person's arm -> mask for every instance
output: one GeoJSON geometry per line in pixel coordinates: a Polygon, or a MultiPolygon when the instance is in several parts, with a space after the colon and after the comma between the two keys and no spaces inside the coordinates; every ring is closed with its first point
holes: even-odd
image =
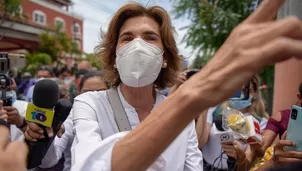
{"type": "Polygon", "coordinates": [[[196,129],[195,127],[196,131],[196,132],[198,140],[199,142],[201,138],[202,138],[204,126],[205,126],[204,115],[205,111],[203,111],[199,116],[196,123],[196,129]]]}
{"type": "Polygon", "coordinates": [[[184,169],[184,171],[198,171],[202,170],[203,166],[202,154],[198,147],[198,141],[195,129],[195,123],[193,120],[188,127],[189,134],[188,141],[188,145],[187,149],[186,158],[184,169]]]}
{"type": "Polygon", "coordinates": [[[204,111],[200,117],[202,117],[202,121],[199,121],[197,124],[197,128],[202,127],[202,132],[200,132],[199,143],[199,148],[203,148],[203,147],[208,141],[208,139],[210,135],[211,129],[213,122],[213,116],[212,114],[214,110],[211,108],[209,109],[204,111]]]}
{"type": "Polygon", "coordinates": [[[281,119],[281,114],[282,113],[278,112],[274,114],[273,114],[271,118],[270,117],[267,123],[266,127],[262,133],[263,138],[263,142],[261,146],[255,145],[250,146],[252,147],[251,150],[252,150],[255,157],[262,157],[267,149],[269,147],[273,144],[276,139],[278,140],[278,136],[277,136],[280,131],[280,129],[276,124],[276,122],[272,123],[272,119],[276,121],[280,121],[281,119]]]}
{"type": "Polygon", "coordinates": [[[52,167],[58,163],[58,162],[62,157],[62,155],[65,150],[70,142],[71,141],[73,141],[73,137],[72,114],[72,110],[71,112],[66,120],[63,124],[64,124],[65,130],[64,134],[59,138],[60,137],[56,136],[53,142],[49,148],[46,154],[43,159],[41,165],[38,167],[44,168],[48,168],[52,167]]]}

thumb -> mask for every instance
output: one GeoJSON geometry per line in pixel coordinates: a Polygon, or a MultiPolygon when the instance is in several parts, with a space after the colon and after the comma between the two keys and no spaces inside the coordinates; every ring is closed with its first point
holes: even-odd
{"type": "Polygon", "coordinates": [[[3,101],[1,99],[0,101],[0,109],[2,109],[3,105],[3,101]]]}
{"type": "Polygon", "coordinates": [[[287,131],[285,131],[282,136],[281,139],[281,140],[285,140],[286,138],[287,131]]]}
{"type": "Polygon", "coordinates": [[[64,124],[62,124],[57,134],[58,137],[61,138],[65,131],[65,129],[64,124]]]}
{"type": "Polygon", "coordinates": [[[53,130],[54,129],[50,127],[46,127],[46,130],[48,137],[52,137],[54,135],[53,130]]]}

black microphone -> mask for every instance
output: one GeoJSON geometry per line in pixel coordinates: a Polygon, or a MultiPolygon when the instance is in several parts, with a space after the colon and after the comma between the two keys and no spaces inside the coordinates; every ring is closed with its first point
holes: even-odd
{"type": "Polygon", "coordinates": [[[29,121],[38,123],[41,128],[43,129],[45,138],[39,139],[35,142],[31,142],[25,139],[25,141],[28,145],[29,149],[29,153],[27,157],[27,168],[30,169],[37,167],[42,163],[42,160],[47,152],[47,151],[55,137],[61,126],[68,116],[72,107],[72,105],[68,100],[62,99],[59,100],[59,90],[58,85],[54,80],[44,79],[46,80],[41,80],[37,82],[34,88],[33,95],[33,104],[29,104],[27,110],[26,115],[26,119],[29,121]],[[53,128],[54,136],[48,137],[45,126],[49,126],[53,128]]]}
{"type": "MultiPolygon", "coordinates": [[[[217,130],[222,132],[226,131],[223,126],[223,115],[219,114],[221,115],[216,116],[214,120],[214,123],[217,129],[217,130]]],[[[226,157],[228,157],[227,162],[228,168],[233,170],[236,166],[236,159],[232,157],[228,156],[226,157]]]]}

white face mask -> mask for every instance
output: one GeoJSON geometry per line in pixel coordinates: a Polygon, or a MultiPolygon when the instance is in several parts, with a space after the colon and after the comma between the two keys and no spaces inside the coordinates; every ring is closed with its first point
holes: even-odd
{"type": "Polygon", "coordinates": [[[163,52],[160,48],[145,41],[139,38],[135,38],[134,40],[123,46],[118,49],[116,53],[116,66],[120,76],[122,82],[128,86],[133,87],[142,87],[150,84],[154,82],[157,78],[161,70],[162,65],[163,61],[163,52]]]}

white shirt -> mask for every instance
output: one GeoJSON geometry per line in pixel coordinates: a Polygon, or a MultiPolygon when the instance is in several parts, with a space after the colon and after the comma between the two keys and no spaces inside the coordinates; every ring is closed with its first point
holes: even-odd
{"type": "Polygon", "coordinates": [[[64,155],[64,170],[62,171],[69,171],[71,166],[71,151],[70,151],[72,143],[74,138],[72,120],[73,116],[72,115],[72,110],[64,123],[65,131],[61,138],[60,138],[56,136],[53,142],[49,148],[47,152],[42,161],[42,164],[38,167],[45,168],[50,168],[57,164],[60,159],[61,159],[63,153],[64,155]]]}
{"type": "MultiPolygon", "coordinates": [[[[116,142],[117,142],[129,132],[119,132],[108,97],[105,91],[99,91],[97,92],[87,92],[75,98],[73,109],[74,118],[73,119],[73,124],[75,133],[75,137],[72,148],[72,171],[111,171],[111,160],[112,150],[116,142]]],[[[202,156],[200,151],[198,148],[198,143],[194,123],[192,121],[168,147],[148,170],[149,171],[201,171],[203,167],[202,164],[202,156]]],[[[136,111],[124,98],[118,86],[119,95],[132,129],[136,127],[140,122],[136,111]]],[[[164,96],[157,93],[155,107],[164,100],[164,96]]]]}
{"type": "MultiPolygon", "coordinates": [[[[216,159],[221,155],[222,151],[222,147],[220,143],[217,139],[214,134],[214,130],[216,129],[215,124],[213,124],[213,113],[217,107],[218,106],[210,108],[209,109],[207,115],[207,123],[211,125],[212,125],[211,128],[210,134],[207,142],[202,149],[204,160],[209,164],[216,168],[221,169],[228,169],[227,162],[227,155],[225,154],[223,154],[222,159],[222,164],[223,165],[219,164],[220,159],[216,159]]],[[[268,120],[266,118],[262,118],[260,124],[260,128],[262,132],[265,128],[268,120]]],[[[241,144],[242,149],[246,149],[247,145],[245,144],[241,144]]],[[[247,113],[243,115],[250,115],[247,113]]]]}
{"type": "MultiPolygon", "coordinates": [[[[17,129],[16,125],[10,125],[11,140],[13,141],[18,140],[19,140],[23,141],[24,139],[24,135],[22,131],[18,128],[17,129]]],[[[28,102],[19,100],[16,100],[12,105],[12,107],[14,107],[18,110],[19,114],[23,117],[25,117],[26,112],[27,108],[28,102]]]]}

